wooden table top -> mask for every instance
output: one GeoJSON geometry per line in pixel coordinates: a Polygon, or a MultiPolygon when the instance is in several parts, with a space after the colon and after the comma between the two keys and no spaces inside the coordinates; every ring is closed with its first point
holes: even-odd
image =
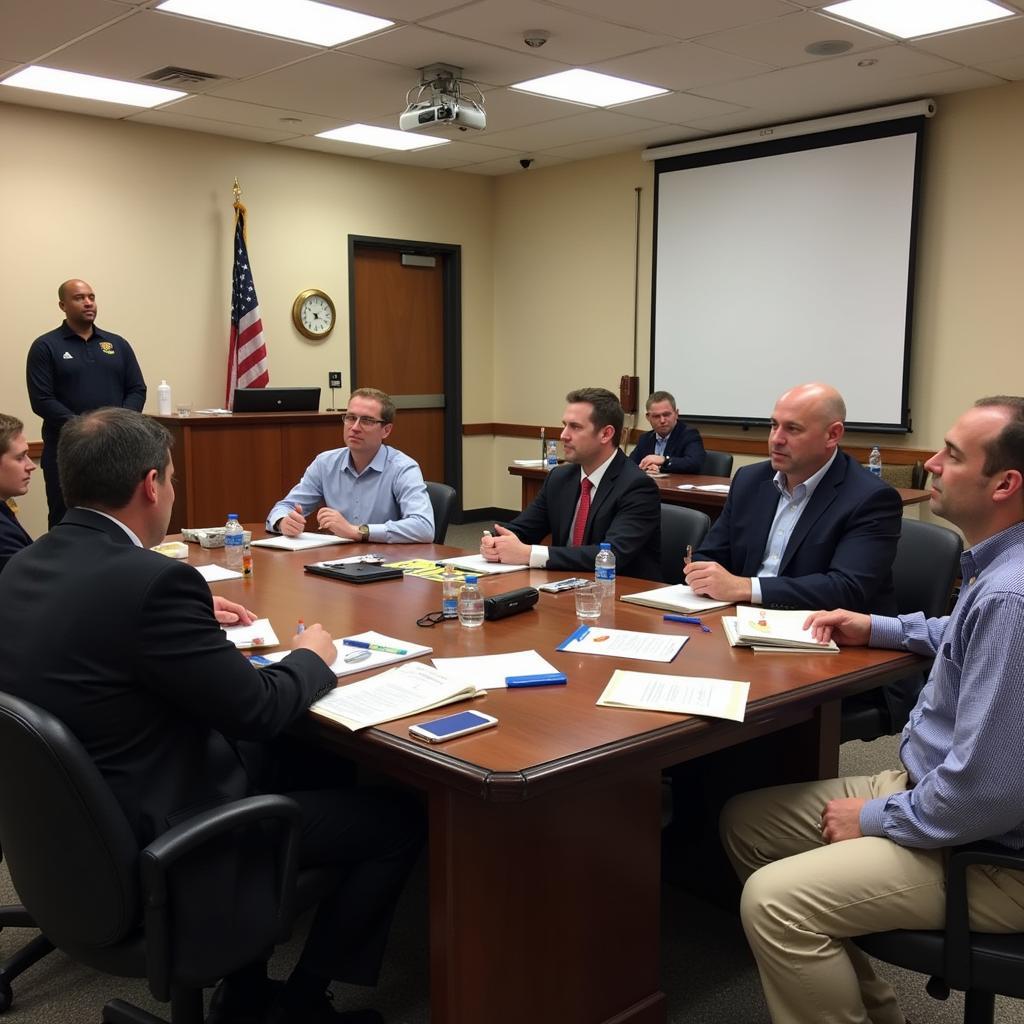
{"type": "MultiPolygon", "coordinates": [[[[391,636],[433,647],[435,656],[456,657],[534,649],[570,679],[567,686],[489,691],[471,705],[499,718],[499,727],[436,746],[409,737],[408,725],[468,706],[464,703],[355,733],[310,714],[308,729],[387,767],[463,785],[501,800],[496,790],[515,790],[515,800],[573,774],[639,755],[668,766],[707,750],[740,742],[754,724],[800,707],[810,710],[823,701],[901,677],[921,661],[916,656],[888,651],[849,648],[838,655],[765,655],[729,647],[715,612],[705,617],[713,632],[663,621],[662,612],[617,601],[605,609],[597,625],[649,632],[687,635],[688,641],[671,664],[559,653],[555,649],[578,625],[572,592],[541,593],[536,609],[470,630],[451,620],[429,628],[417,627],[416,618],[441,608],[441,584],[413,577],[358,586],[305,574],[301,567],[308,562],[373,552],[391,560],[444,557],[458,551],[435,545],[345,545],[295,553],[254,547],[254,578],[211,584],[212,592],[240,602],[270,620],[282,641],[290,636],[299,617],[308,624],[319,621],[335,638],[372,628],[391,636]],[[616,667],[652,672],[750,681],[746,724],[663,713],[596,707],[595,702],[616,667]]],[[[528,570],[480,579],[485,596],[566,577],[566,573],[528,570]]],[[[223,549],[204,550],[189,544],[191,563],[223,562],[223,549]]],[[[618,595],[652,589],[649,581],[619,578],[618,595]]],[[[348,683],[372,673],[344,677],[348,683]]],[[[262,528],[253,527],[254,538],[264,535],[262,528]]]]}

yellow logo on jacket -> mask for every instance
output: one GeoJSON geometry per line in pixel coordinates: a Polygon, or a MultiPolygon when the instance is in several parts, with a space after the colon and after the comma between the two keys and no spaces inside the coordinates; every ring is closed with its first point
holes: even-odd
{"type": "Polygon", "coordinates": [[[112,343],[108,341],[101,341],[99,344],[99,349],[105,354],[113,356],[115,353],[114,347],[112,343]]]}

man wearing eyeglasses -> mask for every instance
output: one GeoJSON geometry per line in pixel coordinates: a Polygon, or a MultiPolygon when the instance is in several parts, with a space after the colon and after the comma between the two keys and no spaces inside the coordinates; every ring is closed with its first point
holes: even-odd
{"type": "Polygon", "coordinates": [[[324,452],[317,456],[288,495],[271,509],[266,521],[267,530],[294,537],[306,530],[306,519],[315,509],[318,528],[355,542],[399,543],[430,543],[434,534],[433,511],[418,463],[399,451],[384,444],[393,429],[395,407],[389,396],[376,388],[362,388],[352,392],[344,418],[345,447],[324,452]]]}

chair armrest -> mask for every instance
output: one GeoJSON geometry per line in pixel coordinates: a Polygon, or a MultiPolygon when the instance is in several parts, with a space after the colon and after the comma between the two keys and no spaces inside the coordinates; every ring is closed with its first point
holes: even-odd
{"type": "Polygon", "coordinates": [[[205,810],[173,827],[152,841],[140,854],[140,871],[147,953],[147,974],[151,990],[158,999],[170,991],[172,909],[170,871],[181,859],[240,828],[266,822],[276,822],[280,828],[275,847],[275,919],[273,928],[275,940],[287,934],[293,916],[297,867],[301,812],[298,804],[290,798],[275,793],[244,798],[205,810]]]}
{"type": "Polygon", "coordinates": [[[1024,870],[1024,851],[1017,851],[989,841],[984,841],[957,848],[952,851],[947,868],[945,947],[945,980],[951,987],[965,991],[971,988],[971,948],[966,873],[968,867],[978,864],[1024,870]]]}

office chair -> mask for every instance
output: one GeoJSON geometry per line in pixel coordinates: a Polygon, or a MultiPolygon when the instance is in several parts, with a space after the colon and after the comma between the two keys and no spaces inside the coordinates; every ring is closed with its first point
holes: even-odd
{"type": "MultiPolygon", "coordinates": [[[[34,937],[5,960],[0,962],[0,1014],[4,1013],[11,1007],[13,1000],[11,982],[18,976],[43,957],[53,950],[53,945],[42,934],[34,937]]],[[[35,922],[21,904],[0,906],[0,932],[6,927],[35,928],[35,922]]],[[[2,860],[2,850],[0,850],[0,860],[2,860]]]]}
{"type": "MultiPolygon", "coordinates": [[[[959,573],[962,539],[953,531],[935,524],[904,518],[893,567],[893,573],[897,610],[900,615],[920,610],[929,618],[948,613],[953,585],[959,573]]],[[[880,692],[873,691],[843,700],[841,724],[841,742],[856,739],[867,741],[896,732],[901,729],[923,683],[923,677],[914,676],[889,685],[907,706],[902,711],[903,721],[894,720],[887,708],[867,704],[881,696],[880,692]]]]}
{"type": "Polygon", "coordinates": [[[965,992],[964,1024],[993,1024],[995,993],[1024,999],[1024,934],[972,933],[969,928],[966,873],[969,865],[980,864],[1024,870],[1024,853],[989,843],[977,843],[954,850],[948,863],[946,877],[946,925],[942,931],[896,930],[855,937],[853,942],[871,956],[906,969],[930,975],[926,990],[935,998],[946,999],[951,988],[965,992]]]}
{"type": "Polygon", "coordinates": [[[456,491],[449,485],[442,483],[427,481],[426,486],[433,511],[435,529],[433,541],[437,544],[443,544],[456,503],[456,491]]]}
{"type": "Polygon", "coordinates": [[[674,584],[682,582],[683,560],[687,545],[691,545],[695,551],[707,535],[710,528],[710,519],[705,513],[690,508],[662,503],[661,508],[661,561],[662,577],[665,583],[674,584]]]}
{"type": "Polygon", "coordinates": [[[700,473],[706,475],[730,477],[732,472],[734,457],[731,453],[718,451],[706,451],[704,461],[701,468],[700,473]]]}
{"type": "MultiPolygon", "coordinates": [[[[116,799],[81,744],[57,718],[28,702],[0,692],[0,827],[12,879],[29,913],[53,944],[72,958],[99,971],[123,977],[145,977],[156,1000],[171,1002],[171,1024],[203,1024],[203,989],[244,966],[266,958],[275,943],[286,937],[296,907],[314,902],[335,877],[329,870],[296,871],[300,810],[290,798],[274,795],[250,797],[203,811],[140,848],[116,799]]],[[[103,1007],[103,1024],[160,1024],[162,1019],[118,999],[103,1007]]]]}

